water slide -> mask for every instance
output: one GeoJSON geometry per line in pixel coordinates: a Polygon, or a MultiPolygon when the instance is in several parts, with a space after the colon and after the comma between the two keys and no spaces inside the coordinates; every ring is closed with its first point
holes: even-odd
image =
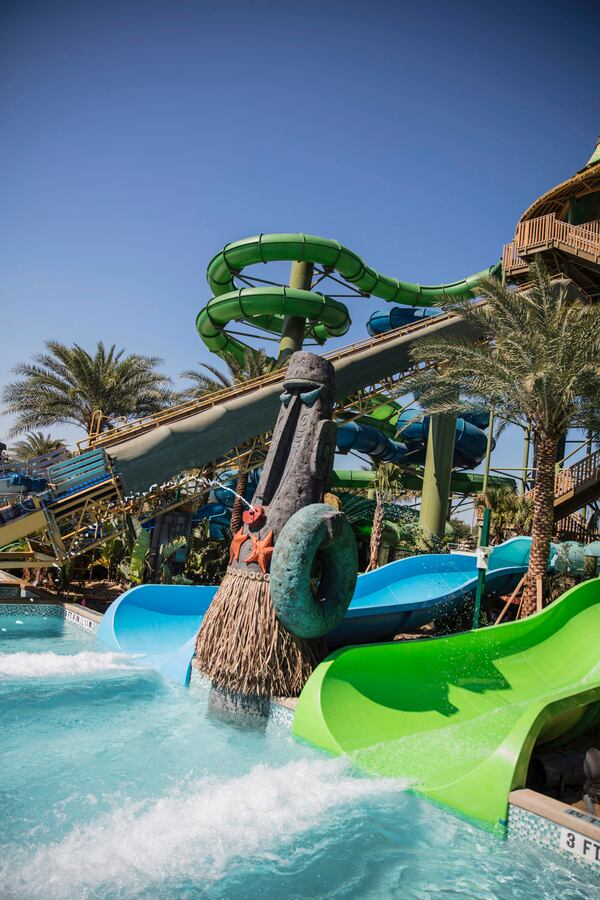
{"type": "Polygon", "coordinates": [[[299,698],[293,725],[294,734],[332,754],[349,754],[357,766],[368,773],[412,779],[415,791],[498,833],[505,833],[509,791],[525,786],[528,764],[534,746],[586,729],[600,718],[600,674],[597,643],[593,636],[600,633],[600,578],[579,584],[541,612],[523,620],[442,638],[352,647],[336,651],[315,670],[299,698]]]}
{"type": "MultiPolygon", "coordinates": [[[[355,594],[343,622],[328,637],[331,646],[385,639],[404,628],[414,628],[462,605],[474,591],[476,580],[475,556],[466,554],[444,554],[404,559],[358,577],[355,594]]],[[[188,684],[197,631],[218,586],[142,585],[127,591],[111,605],[105,614],[98,636],[101,642],[114,649],[134,655],[140,664],[156,669],[181,684],[188,684]]],[[[494,549],[486,582],[486,590],[504,591],[514,585],[527,566],[530,538],[516,538],[494,549]]]]}
{"type": "MultiPolygon", "coordinates": [[[[200,335],[210,351],[242,360],[249,347],[225,329],[231,322],[246,323],[280,335],[286,315],[305,317],[307,336],[322,344],[328,337],[342,335],[350,325],[350,315],[343,302],[314,290],[306,291],[282,286],[236,287],[235,281],[248,266],[274,261],[308,261],[322,267],[323,274],[335,274],[365,296],[373,295],[392,303],[404,303],[420,307],[430,306],[441,296],[459,299],[473,296],[481,276],[498,273],[498,265],[456,282],[431,286],[422,286],[381,275],[365,263],[357,254],[335,241],[310,235],[296,234],[259,235],[227,245],[208,265],[207,278],[213,295],[195,321],[200,335]]],[[[117,429],[104,443],[126,492],[140,492],[185,470],[209,464],[234,447],[269,431],[276,416],[283,377],[282,371],[224,395],[217,403],[208,401],[205,408],[150,421],[136,429],[126,428],[121,435],[117,429]]],[[[434,316],[327,355],[336,369],[336,393],[340,399],[410,368],[410,348],[416,337],[437,335],[470,337],[469,327],[457,314],[434,316]]]]}
{"type": "MultiPolygon", "coordinates": [[[[450,554],[428,554],[400,559],[358,577],[354,595],[342,623],[329,633],[327,640],[330,647],[389,640],[397,633],[416,629],[425,624],[454,612],[475,596],[478,576],[475,554],[454,553],[450,554]]],[[[531,538],[517,537],[493,548],[489,558],[485,584],[486,592],[504,595],[514,590],[528,566],[531,538]]]]}
{"type": "Polygon", "coordinates": [[[401,281],[381,274],[367,265],[358,254],[334,240],[303,233],[263,234],[231,243],[213,258],[207,267],[207,280],[214,295],[196,319],[197,330],[208,348],[218,354],[228,353],[243,361],[247,346],[226,332],[226,327],[231,321],[248,322],[276,334],[280,333],[286,316],[304,317],[307,321],[307,334],[322,344],[328,337],[343,335],[352,322],[346,306],[338,300],[313,290],[300,290],[284,286],[258,287],[236,289],[235,279],[247,266],[276,261],[305,261],[321,266],[325,273],[335,273],[365,296],[375,296],[390,302],[422,307],[433,306],[440,297],[461,298],[472,296],[481,277],[499,272],[499,264],[453,283],[429,286],[401,281]]]}
{"type": "MultiPolygon", "coordinates": [[[[321,343],[329,336],[343,334],[350,322],[349,312],[339,300],[314,291],[301,291],[285,287],[258,287],[235,289],[235,280],[246,267],[265,262],[304,260],[321,266],[323,275],[335,273],[365,297],[371,295],[420,307],[430,305],[439,297],[462,298],[473,296],[481,276],[498,273],[499,265],[453,283],[427,286],[405,282],[376,273],[356,254],[335,241],[304,234],[260,235],[227,245],[209,264],[207,278],[214,295],[197,317],[197,329],[210,350],[221,355],[230,353],[242,360],[248,348],[225,329],[230,322],[245,322],[279,334],[286,315],[304,316],[308,335],[321,343]]],[[[102,435],[96,446],[106,448],[111,470],[118,477],[120,493],[127,496],[138,495],[191,469],[209,465],[233,449],[269,431],[277,415],[283,370],[199,402],[183,404],[136,423],[129,423],[102,435]]],[[[405,327],[327,354],[335,367],[337,396],[341,399],[411,368],[410,350],[414,340],[422,336],[472,336],[470,327],[456,314],[425,318],[405,327]]],[[[54,496],[40,508],[7,509],[0,517],[0,547],[46,528],[54,513],[54,496]]],[[[86,465],[94,450],[80,458],[86,465]]],[[[81,493],[81,506],[88,500],[81,493]]],[[[110,478],[105,491],[113,484],[110,478]]]]}
{"type": "Polygon", "coordinates": [[[137,664],[154,669],[181,684],[189,684],[196,636],[204,615],[217,590],[216,586],[150,585],[139,585],[127,591],[112,603],[104,615],[97,637],[99,641],[112,649],[132,655],[137,664]]]}

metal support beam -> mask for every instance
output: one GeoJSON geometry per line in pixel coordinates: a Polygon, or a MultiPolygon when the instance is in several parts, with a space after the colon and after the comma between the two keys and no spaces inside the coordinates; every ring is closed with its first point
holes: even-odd
{"type": "MultiPolygon", "coordinates": [[[[306,319],[301,316],[285,316],[282,327],[281,339],[279,345],[278,365],[285,363],[291,354],[302,349],[306,327],[306,319]]],[[[294,289],[307,290],[311,289],[313,274],[313,263],[304,261],[293,261],[291,268],[289,286],[294,289]]]]}
{"type": "Polygon", "coordinates": [[[456,415],[435,415],[431,416],[428,437],[419,523],[420,527],[425,535],[435,535],[441,538],[444,534],[448,510],[456,425],[456,415]]]}

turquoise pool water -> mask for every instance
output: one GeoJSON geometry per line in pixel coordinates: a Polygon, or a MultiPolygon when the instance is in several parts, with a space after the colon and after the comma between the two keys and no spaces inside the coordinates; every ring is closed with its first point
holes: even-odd
{"type": "Polygon", "coordinates": [[[401,783],[355,777],[346,761],[332,760],[294,742],[284,728],[270,725],[266,732],[232,727],[210,716],[206,691],[176,686],[95,644],[95,638],[58,618],[23,615],[0,617],[0,732],[3,752],[0,773],[0,896],[20,898],[266,898],[419,898],[442,897],[497,898],[590,898],[600,887],[600,881],[592,869],[549,855],[531,845],[499,841],[410,795],[401,783]]]}

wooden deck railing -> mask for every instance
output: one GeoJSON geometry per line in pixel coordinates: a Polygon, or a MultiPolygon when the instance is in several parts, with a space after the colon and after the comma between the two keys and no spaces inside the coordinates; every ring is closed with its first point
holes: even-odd
{"type": "Polygon", "coordinates": [[[504,272],[508,274],[520,268],[526,268],[528,264],[522,257],[534,250],[559,244],[575,252],[582,252],[591,257],[600,264],[600,222],[596,221],[579,225],[573,225],[557,219],[553,212],[552,214],[521,222],[517,226],[514,242],[504,246],[502,263],[504,272]]]}
{"type": "Polygon", "coordinates": [[[600,540],[600,532],[596,529],[591,528],[589,524],[579,512],[568,516],[558,522],[556,528],[556,537],[563,541],[576,541],[585,543],[600,540]]]}
{"type": "Polygon", "coordinates": [[[596,450],[568,468],[558,472],[555,479],[555,498],[557,499],[575,490],[578,486],[596,476],[600,469],[600,450],[596,450]]]}

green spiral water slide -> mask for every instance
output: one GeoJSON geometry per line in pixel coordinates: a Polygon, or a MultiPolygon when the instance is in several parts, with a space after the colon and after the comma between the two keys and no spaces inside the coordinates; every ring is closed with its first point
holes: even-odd
{"type": "Polygon", "coordinates": [[[196,327],[207,348],[218,355],[230,355],[243,363],[246,345],[226,332],[229,322],[245,322],[275,334],[281,334],[286,317],[303,317],[306,321],[306,334],[321,344],[330,337],[343,335],[349,328],[351,320],[347,307],[336,299],[315,291],[283,286],[251,287],[237,289],[234,280],[246,267],[261,263],[281,261],[302,262],[319,265],[327,273],[335,273],[365,296],[373,295],[386,301],[418,306],[432,306],[440,296],[459,298],[472,296],[480,277],[498,272],[498,265],[452,283],[430,286],[401,281],[381,274],[366,264],[358,254],[334,240],[302,233],[291,234],[262,234],[228,244],[208,264],[207,277],[213,296],[197,316],[196,327]]]}

